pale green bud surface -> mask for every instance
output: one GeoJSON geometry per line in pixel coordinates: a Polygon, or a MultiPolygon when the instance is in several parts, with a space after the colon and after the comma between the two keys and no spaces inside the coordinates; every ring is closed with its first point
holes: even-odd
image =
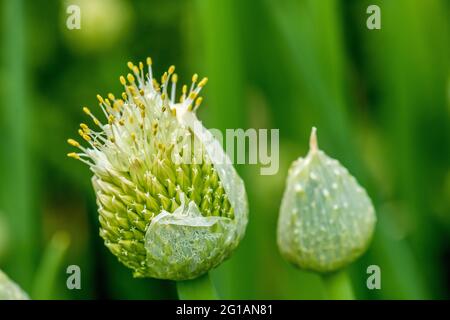
{"type": "Polygon", "coordinates": [[[0,300],[29,300],[28,296],[18,285],[8,278],[8,276],[0,270],[0,300]]]}
{"type": "Polygon", "coordinates": [[[318,272],[332,272],[346,266],[358,258],[367,248],[371,240],[376,222],[375,211],[371,201],[366,192],[358,183],[354,177],[336,160],[329,157],[317,147],[315,128],[313,128],[310,145],[310,150],[306,158],[300,158],[293,163],[289,171],[286,186],[281,205],[278,223],[277,239],[280,252],[285,259],[302,269],[318,272]]]}
{"type": "Polygon", "coordinates": [[[175,101],[175,88],[178,78],[172,66],[163,76],[161,85],[152,77],[151,60],[147,60],[148,74],[144,76],[143,65],[128,64],[134,75],[120,78],[125,90],[121,100],[109,94],[107,99],[97,97],[108,121],[103,125],[86,107],[84,110],[100,130],[93,130],[82,123],[79,133],[89,145],[87,149],[72,139],[68,139],[70,144],[80,149],[81,153],[70,153],[69,156],[88,164],[94,175],[92,180],[99,208],[100,234],[109,250],[125,265],[133,270],[134,276],[176,280],[193,279],[216,267],[231,255],[244,235],[248,217],[247,199],[244,185],[219,143],[197,118],[195,112],[202,100],[197,96],[206,82],[206,78],[198,82],[195,74],[189,91],[184,85],[179,103],[175,101]],[[170,84],[171,90],[170,99],[167,90],[170,84]]]}

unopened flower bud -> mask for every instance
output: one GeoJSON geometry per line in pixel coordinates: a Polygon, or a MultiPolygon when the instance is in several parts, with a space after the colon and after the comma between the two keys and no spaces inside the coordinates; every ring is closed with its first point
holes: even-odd
{"type": "Polygon", "coordinates": [[[278,246],[283,257],[300,268],[318,272],[330,272],[341,268],[352,262],[364,253],[370,242],[376,222],[375,212],[371,201],[366,192],[341,164],[336,160],[330,158],[322,151],[318,149],[315,128],[313,128],[310,144],[310,150],[306,158],[300,158],[293,163],[289,171],[286,187],[281,206],[278,224],[278,246]]]}

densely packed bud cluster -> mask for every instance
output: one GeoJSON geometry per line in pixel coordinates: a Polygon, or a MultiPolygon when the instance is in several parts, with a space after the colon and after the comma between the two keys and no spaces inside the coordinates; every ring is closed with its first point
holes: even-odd
{"type": "Polygon", "coordinates": [[[106,99],[98,95],[99,105],[107,121],[103,123],[86,107],[82,109],[93,120],[96,130],[83,123],[80,126],[79,133],[89,146],[85,147],[73,139],[68,139],[69,144],[80,149],[80,153],[68,153],[69,157],[76,158],[87,164],[94,174],[92,180],[99,208],[100,234],[109,250],[124,264],[134,270],[135,277],[151,277],[176,280],[192,279],[217,266],[232,253],[244,235],[248,216],[247,200],[244,185],[219,143],[197,118],[195,112],[203,99],[197,96],[208,79],[198,80],[198,76],[194,74],[190,88],[184,84],[179,102],[174,100],[178,78],[173,65],[164,73],[160,83],[152,76],[152,60],[148,58],[146,67],[142,62],[137,65],[127,63],[132,72],[119,78],[125,90],[119,99],[109,93],[106,99]]]}

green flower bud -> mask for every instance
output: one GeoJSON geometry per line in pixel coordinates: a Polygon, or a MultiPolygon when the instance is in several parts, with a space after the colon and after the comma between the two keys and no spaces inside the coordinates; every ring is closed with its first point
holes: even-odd
{"type": "Polygon", "coordinates": [[[142,63],[137,66],[127,63],[133,73],[119,79],[126,89],[119,100],[111,94],[105,99],[98,95],[100,106],[108,121],[105,125],[86,107],[83,111],[90,116],[99,130],[95,131],[82,123],[79,132],[82,138],[90,145],[86,148],[71,138],[68,143],[80,149],[81,153],[70,153],[69,156],[88,164],[94,175],[92,180],[99,208],[100,234],[109,250],[125,265],[133,270],[134,276],[176,280],[183,280],[195,278],[216,267],[232,254],[244,235],[248,217],[247,199],[244,185],[219,143],[197,118],[195,112],[202,100],[196,96],[207,82],[206,78],[197,83],[198,77],[194,74],[189,92],[187,86],[183,86],[180,102],[174,102],[177,79],[173,66],[163,75],[161,84],[152,78],[151,59],[147,59],[148,75],[144,75],[144,67],[142,63]],[[167,89],[171,83],[170,99],[167,89]]]}
{"type": "Polygon", "coordinates": [[[103,52],[107,52],[112,49],[123,39],[127,36],[132,29],[132,22],[133,12],[129,1],[119,0],[64,0],[61,6],[61,33],[67,46],[79,54],[89,54],[103,52]],[[74,15],[73,11],[67,10],[74,5],[78,6],[80,10],[79,18],[74,15]],[[73,29],[72,24],[79,21],[79,29],[73,29]]]}
{"type": "Polygon", "coordinates": [[[317,147],[315,128],[313,128],[310,143],[310,150],[306,158],[300,158],[293,163],[289,171],[286,188],[282,201],[278,224],[277,238],[280,251],[283,257],[290,262],[303,269],[319,272],[330,272],[341,268],[352,262],[364,253],[370,242],[376,222],[375,212],[371,201],[366,192],[339,162],[329,157],[317,147]]]}
{"type": "Polygon", "coordinates": [[[0,300],[29,300],[28,296],[18,285],[8,278],[6,274],[4,274],[0,269],[0,300]]]}

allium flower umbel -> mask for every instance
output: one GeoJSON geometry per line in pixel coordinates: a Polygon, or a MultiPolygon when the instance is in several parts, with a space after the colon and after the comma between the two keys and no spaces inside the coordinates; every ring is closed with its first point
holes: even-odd
{"type": "Polygon", "coordinates": [[[69,157],[78,159],[88,165],[94,174],[92,180],[99,208],[100,234],[109,250],[125,265],[133,270],[134,276],[177,280],[192,279],[217,266],[232,253],[244,235],[248,216],[247,200],[244,185],[219,143],[197,118],[195,112],[200,105],[202,98],[197,96],[208,79],[198,80],[198,76],[194,74],[190,87],[183,85],[180,101],[175,100],[177,76],[173,65],[163,75],[160,83],[153,77],[150,57],[146,66],[141,62],[137,66],[129,62],[128,66],[133,72],[119,78],[124,90],[119,99],[110,93],[106,98],[98,96],[100,109],[106,119],[102,121],[87,108],[82,108],[94,123],[93,129],[82,122],[78,133],[87,143],[87,148],[71,138],[68,143],[81,150],[77,153],[68,153],[69,157]]]}
{"type": "Polygon", "coordinates": [[[289,171],[286,187],[282,201],[278,223],[278,245],[281,253],[285,259],[303,269],[319,272],[332,272],[347,265],[356,259],[367,249],[373,233],[376,221],[375,211],[371,201],[366,192],[358,183],[354,177],[336,160],[330,158],[322,151],[318,149],[315,128],[313,128],[310,141],[310,150],[305,158],[300,158],[293,163],[289,171]]]}
{"type": "Polygon", "coordinates": [[[29,298],[27,294],[15,283],[11,280],[10,280],[8,276],[0,270],[0,300],[28,300],[29,298]]]}

